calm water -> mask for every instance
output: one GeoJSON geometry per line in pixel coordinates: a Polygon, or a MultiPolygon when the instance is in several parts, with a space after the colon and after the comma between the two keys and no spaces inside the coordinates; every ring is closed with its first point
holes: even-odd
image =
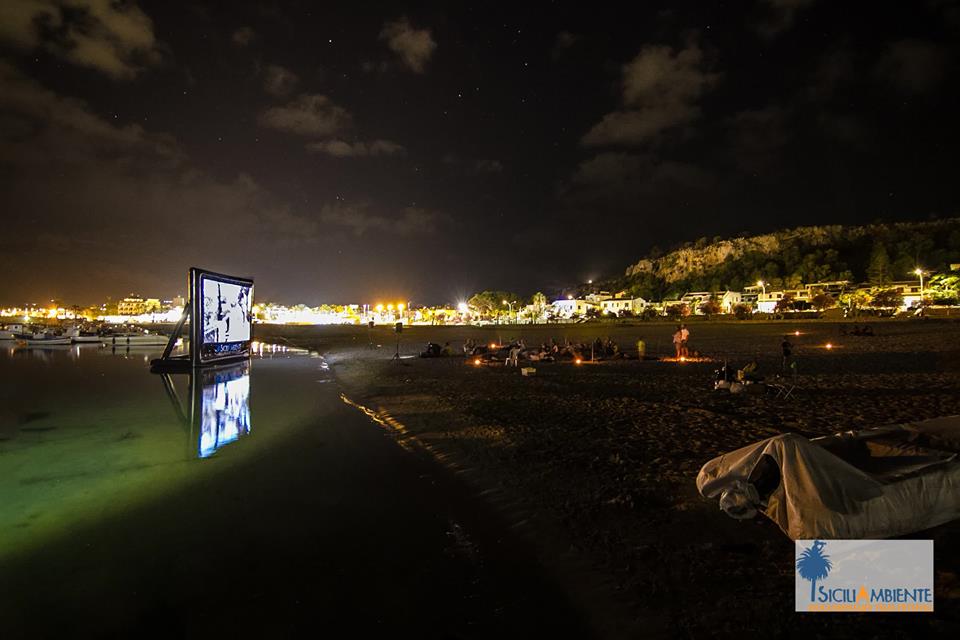
{"type": "Polygon", "coordinates": [[[5,638],[131,634],[182,637],[213,633],[270,634],[406,630],[422,637],[485,637],[493,633],[570,631],[584,628],[564,597],[543,575],[524,542],[513,539],[499,517],[444,469],[401,448],[359,412],[345,405],[323,359],[308,354],[266,350],[248,364],[195,376],[150,374],[147,367],[157,351],[113,351],[93,346],[31,349],[0,346],[0,612],[5,638]]]}

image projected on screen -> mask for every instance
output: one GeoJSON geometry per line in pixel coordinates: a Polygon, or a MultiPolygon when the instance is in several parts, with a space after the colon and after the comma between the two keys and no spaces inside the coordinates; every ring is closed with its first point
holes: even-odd
{"type": "Polygon", "coordinates": [[[240,367],[203,375],[200,408],[199,442],[198,451],[200,458],[209,457],[220,448],[250,433],[251,427],[249,401],[250,386],[249,369],[246,364],[240,367]]]}
{"type": "Polygon", "coordinates": [[[203,277],[202,282],[203,316],[202,323],[204,344],[235,343],[249,341],[251,337],[251,296],[249,287],[203,277]]]}

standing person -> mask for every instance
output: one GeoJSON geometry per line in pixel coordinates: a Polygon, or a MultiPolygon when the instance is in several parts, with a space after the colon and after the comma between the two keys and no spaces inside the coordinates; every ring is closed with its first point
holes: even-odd
{"type": "Polygon", "coordinates": [[[679,324],[673,336],[673,343],[675,348],[676,356],[678,360],[682,355],[682,351],[683,347],[682,342],[683,340],[682,335],[682,329],[679,324]]]}
{"type": "Polygon", "coordinates": [[[789,341],[788,337],[784,334],[781,345],[782,355],[782,371],[786,371],[787,367],[790,365],[792,357],[792,348],[793,346],[789,341]]]}
{"type": "Polygon", "coordinates": [[[688,346],[688,342],[690,333],[688,329],[685,324],[682,324],[680,328],[681,336],[681,355],[685,357],[689,356],[688,346]]]}

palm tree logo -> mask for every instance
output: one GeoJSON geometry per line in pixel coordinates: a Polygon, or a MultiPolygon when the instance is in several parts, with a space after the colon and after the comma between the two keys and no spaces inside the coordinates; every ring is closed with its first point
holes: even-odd
{"type": "Polygon", "coordinates": [[[820,540],[814,540],[813,544],[808,548],[803,550],[796,562],[797,571],[802,578],[811,582],[811,592],[810,599],[812,603],[815,600],[816,588],[816,582],[826,578],[831,570],[832,566],[829,556],[823,553],[826,543],[820,540]]]}

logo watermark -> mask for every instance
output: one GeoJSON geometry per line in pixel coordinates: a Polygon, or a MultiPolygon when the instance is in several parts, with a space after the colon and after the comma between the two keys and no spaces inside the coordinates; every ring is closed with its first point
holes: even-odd
{"type": "Polygon", "coordinates": [[[795,582],[795,611],[800,612],[932,612],[934,608],[933,585],[933,540],[797,540],[795,544],[796,571],[795,582]]]}

